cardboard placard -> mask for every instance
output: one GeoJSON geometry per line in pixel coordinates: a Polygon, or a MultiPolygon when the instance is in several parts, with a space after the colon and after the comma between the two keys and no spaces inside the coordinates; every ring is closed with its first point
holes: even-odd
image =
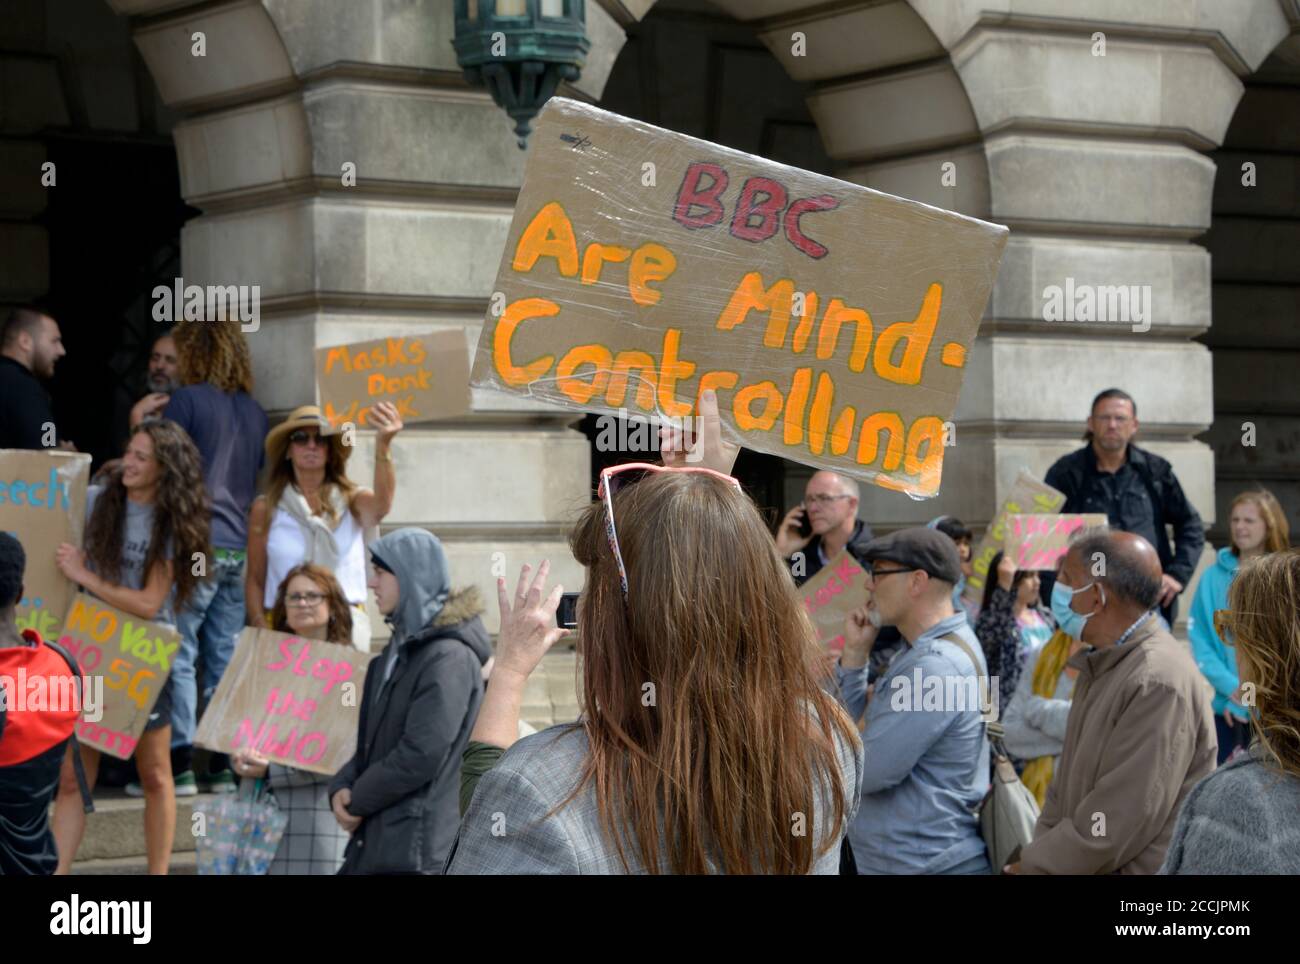
{"type": "Polygon", "coordinates": [[[393,403],[406,424],[463,416],[470,411],[468,349],[463,329],[447,329],[414,336],[397,336],[315,350],[317,384],[321,411],[334,429],[349,421],[361,428],[368,428],[368,413],[373,406],[384,401],[393,403]]]}
{"type": "Polygon", "coordinates": [[[972,573],[967,579],[963,595],[977,603],[981,600],[992,559],[1004,548],[1007,520],[1011,515],[1029,513],[1054,513],[1065,504],[1066,498],[1064,494],[1032,476],[1028,471],[1022,469],[995,518],[985,532],[972,556],[972,573]]]}
{"type": "Polygon", "coordinates": [[[130,759],[159,694],[169,677],[181,637],[174,627],[141,619],[110,606],[85,593],[78,593],[70,606],[58,642],[76,658],[84,676],[98,676],[104,679],[102,716],[93,722],[83,719],[77,726],[77,738],[92,748],[120,759],[130,759]]]}
{"type": "Polygon", "coordinates": [[[815,575],[797,589],[821,641],[829,653],[839,653],[844,649],[843,631],[848,613],[866,603],[865,572],[856,559],[846,550],[842,550],[815,575]]]}
{"type": "Polygon", "coordinates": [[[553,96],[539,115],[496,286],[475,356],[472,383],[580,411],[680,419],[693,415],[702,389],[716,390],[726,437],[745,446],[925,497],[939,492],[946,423],[955,408],[968,356],[1007,238],[1006,228],[790,167],[553,96]]]}
{"type": "Polygon", "coordinates": [[[354,754],[366,670],[372,656],[355,648],[249,626],[243,630],[234,654],[199,724],[195,744],[227,754],[249,745],[274,762],[322,774],[335,774],[354,754]]]}
{"type": "Polygon", "coordinates": [[[1104,514],[1096,513],[1074,514],[1013,514],[1008,517],[1003,551],[1016,560],[1018,569],[1037,570],[1055,570],[1058,560],[1067,552],[1070,537],[1080,529],[1107,524],[1109,518],[1104,514]]]}
{"type": "Polygon", "coordinates": [[[63,576],[55,562],[55,552],[61,542],[81,546],[85,517],[86,496],[91,459],[89,454],[49,451],[0,449],[0,530],[16,537],[25,550],[24,594],[17,607],[17,624],[20,629],[33,628],[45,638],[55,638],[78,588],[63,576]]]}

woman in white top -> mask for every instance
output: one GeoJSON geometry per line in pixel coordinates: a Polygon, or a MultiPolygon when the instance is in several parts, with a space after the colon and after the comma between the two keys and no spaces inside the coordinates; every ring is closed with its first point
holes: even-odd
{"type": "Polygon", "coordinates": [[[353,643],[368,652],[370,629],[365,613],[366,585],[365,533],[376,527],[391,509],[396,483],[390,443],[404,425],[394,405],[382,402],[369,410],[368,423],[376,430],[374,490],[359,487],[346,476],[345,465],[352,449],[338,433],[334,434],[316,406],[301,406],[268,433],[265,446],[270,475],[267,493],[255,500],[250,510],[245,596],[249,625],[268,625],[266,617],[275,604],[276,591],[291,568],[305,562],[319,565],[335,574],[353,611],[353,643]]]}

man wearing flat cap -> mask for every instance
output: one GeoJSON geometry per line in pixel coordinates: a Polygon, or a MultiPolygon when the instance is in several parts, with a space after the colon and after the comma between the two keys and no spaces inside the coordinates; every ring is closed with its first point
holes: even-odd
{"type": "Polygon", "coordinates": [[[997,692],[996,681],[980,680],[987,672],[982,650],[963,613],[952,608],[952,592],[962,573],[955,543],[937,529],[909,528],[873,540],[866,547],[868,602],[845,620],[845,647],[835,673],[842,701],[855,720],[866,711],[862,801],[848,836],[860,874],[987,874],[991,871],[975,811],[989,784],[989,752],[983,724],[984,713],[996,719],[996,706],[988,706],[988,694],[997,692]],[[867,701],[867,663],[881,626],[896,626],[906,644],[876,681],[872,699],[867,701]]]}

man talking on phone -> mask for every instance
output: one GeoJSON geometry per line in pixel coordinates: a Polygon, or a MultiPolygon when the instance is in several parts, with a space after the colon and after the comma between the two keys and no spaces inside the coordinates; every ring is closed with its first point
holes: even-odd
{"type": "Polygon", "coordinates": [[[796,585],[801,585],[816,574],[845,547],[859,563],[863,563],[865,547],[874,538],[870,526],[857,518],[860,497],[858,483],[853,479],[828,471],[819,471],[810,478],[806,486],[804,501],[787,512],[776,533],[776,545],[783,558],[787,560],[796,585]]]}

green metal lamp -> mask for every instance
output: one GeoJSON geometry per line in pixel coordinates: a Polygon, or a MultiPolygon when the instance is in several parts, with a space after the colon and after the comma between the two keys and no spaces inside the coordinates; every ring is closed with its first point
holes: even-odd
{"type": "Polygon", "coordinates": [[[577,81],[591,43],[585,33],[585,0],[455,0],[455,27],[453,45],[465,78],[471,85],[487,87],[495,102],[514,120],[519,148],[524,150],[533,119],[561,81],[577,81]]]}

